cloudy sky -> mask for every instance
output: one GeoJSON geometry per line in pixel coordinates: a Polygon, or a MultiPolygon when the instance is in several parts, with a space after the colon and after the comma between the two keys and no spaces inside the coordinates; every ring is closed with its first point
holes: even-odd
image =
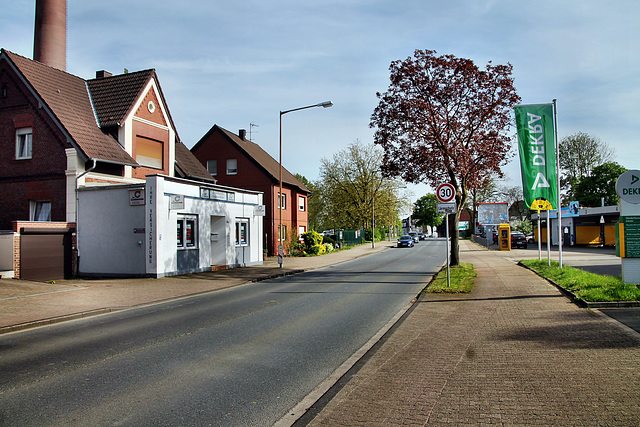
{"type": "MultiPolygon", "coordinates": [[[[636,107],[640,99],[640,3],[636,0],[542,0],[534,3],[508,0],[323,0],[244,0],[240,1],[192,0],[158,2],[150,0],[68,0],[67,71],[86,79],[95,77],[95,70],[108,70],[114,74],[155,68],[182,141],[190,148],[215,124],[235,132],[242,129],[277,160],[279,111],[332,100],[334,108],[315,108],[283,115],[284,166],[313,180],[319,177],[320,158],[329,158],[355,140],[371,144],[373,132],[367,124],[377,103],[376,92],[387,90],[390,62],[412,56],[414,49],[426,49],[471,59],[478,65],[511,63],[514,67],[515,86],[524,103],[545,103],[557,98],[559,138],[581,131],[601,139],[615,149],[618,162],[629,169],[640,169],[640,151],[636,135],[640,120],[636,107]]],[[[0,47],[32,58],[35,0],[14,0],[3,5],[3,24],[0,28],[0,47]]],[[[504,185],[520,185],[519,162],[516,155],[504,170],[510,178],[504,185]]],[[[427,186],[410,186],[417,198],[429,191],[427,186]]]]}

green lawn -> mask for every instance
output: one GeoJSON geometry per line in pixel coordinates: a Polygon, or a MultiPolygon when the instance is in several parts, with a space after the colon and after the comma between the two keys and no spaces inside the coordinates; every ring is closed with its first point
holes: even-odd
{"type": "Polygon", "coordinates": [[[466,263],[461,263],[460,265],[450,267],[450,287],[447,286],[447,270],[445,266],[434,278],[424,292],[433,293],[470,293],[475,284],[475,279],[477,275],[472,264],[466,263]]]}
{"type": "Polygon", "coordinates": [[[636,284],[623,284],[621,277],[606,276],[588,272],[582,270],[567,266],[560,268],[558,262],[552,261],[550,267],[547,260],[523,260],[521,263],[538,273],[541,276],[551,280],[560,286],[574,293],[577,298],[589,302],[607,302],[630,301],[640,301],[640,285],[636,284]]]}

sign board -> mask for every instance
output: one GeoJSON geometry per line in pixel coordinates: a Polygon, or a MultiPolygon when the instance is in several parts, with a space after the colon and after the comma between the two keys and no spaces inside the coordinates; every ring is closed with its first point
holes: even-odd
{"type": "Polygon", "coordinates": [[[438,200],[442,203],[448,203],[453,201],[455,197],[456,193],[455,189],[453,185],[449,183],[445,183],[439,185],[436,190],[436,196],[438,200]]]}
{"type": "Polygon", "coordinates": [[[254,216],[265,216],[266,212],[266,207],[263,205],[258,205],[254,207],[254,216]]]}
{"type": "Polygon", "coordinates": [[[618,223],[616,225],[616,256],[623,258],[640,258],[640,216],[621,216],[618,223]]]}
{"type": "Polygon", "coordinates": [[[145,196],[144,189],[136,189],[134,190],[130,190],[129,193],[130,199],[130,203],[129,201],[130,206],[134,206],[145,205],[145,196]]]}
{"type": "Polygon", "coordinates": [[[629,170],[620,175],[616,182],[616,191],[622,200],[632,204],[640,204],[640,171],[636,170],[629,170]]]}
{"type": "Polygon", "coordinates": [[[552,204],[547,200],[543,199],[537,199],[535,200],[534,200],[530,207],[531,210],[552,210],[553,208],[552,204]]]}
{"type": "Polygon", "coordinates": [[[444,213],[448,214],[452,214],[456,213],[456,204],[457,203],[454,202],[450,203],[438,203],[437,206],[437,213],[441,214],[444,213]]]}
{"type": "Polygon", "coordinates": [[[478,215],[478,223],[481,225],[495,225],[509,222],[508,209],[508,203],[504,202],[500,203],[480,203],[477,205],[478,215]]]}
{"type": "Polygon", "coordinates": [[[170,198],[170,205],[169,209],[171,210],[175,210],[184,209],[184,195],[171,195],[170,198]]]}

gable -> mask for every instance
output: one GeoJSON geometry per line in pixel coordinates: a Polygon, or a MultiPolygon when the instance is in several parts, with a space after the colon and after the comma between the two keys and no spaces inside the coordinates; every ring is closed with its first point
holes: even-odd
{"type": "Polygon", "coordinates": [[[134,116],[141,119],[163,126],[167,126],[167,121],[163,113],[164,109],[163,105],[160,102],[156,93],[153,84],[148,90],[146,94],[142,99],[142,101],[136,111],[134,116]]]}

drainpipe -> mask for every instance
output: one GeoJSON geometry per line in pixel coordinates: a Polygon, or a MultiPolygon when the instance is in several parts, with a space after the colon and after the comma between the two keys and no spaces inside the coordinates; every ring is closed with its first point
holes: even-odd
{"type": "Polygon", "coordinates": [[[96,159],[92,159],[92,166],[80,174],[76,176],[75,189],[76,196],[75,200],[76,208],[75,214],[76,232],[76,268],[75,275],[77,275],[79,268],[80,253],[79,244],[79,229],[78,214],[79,208],[78,187],[78,183],[80,178],[92,171],[96,168],[97,164],[96,159]]]}

